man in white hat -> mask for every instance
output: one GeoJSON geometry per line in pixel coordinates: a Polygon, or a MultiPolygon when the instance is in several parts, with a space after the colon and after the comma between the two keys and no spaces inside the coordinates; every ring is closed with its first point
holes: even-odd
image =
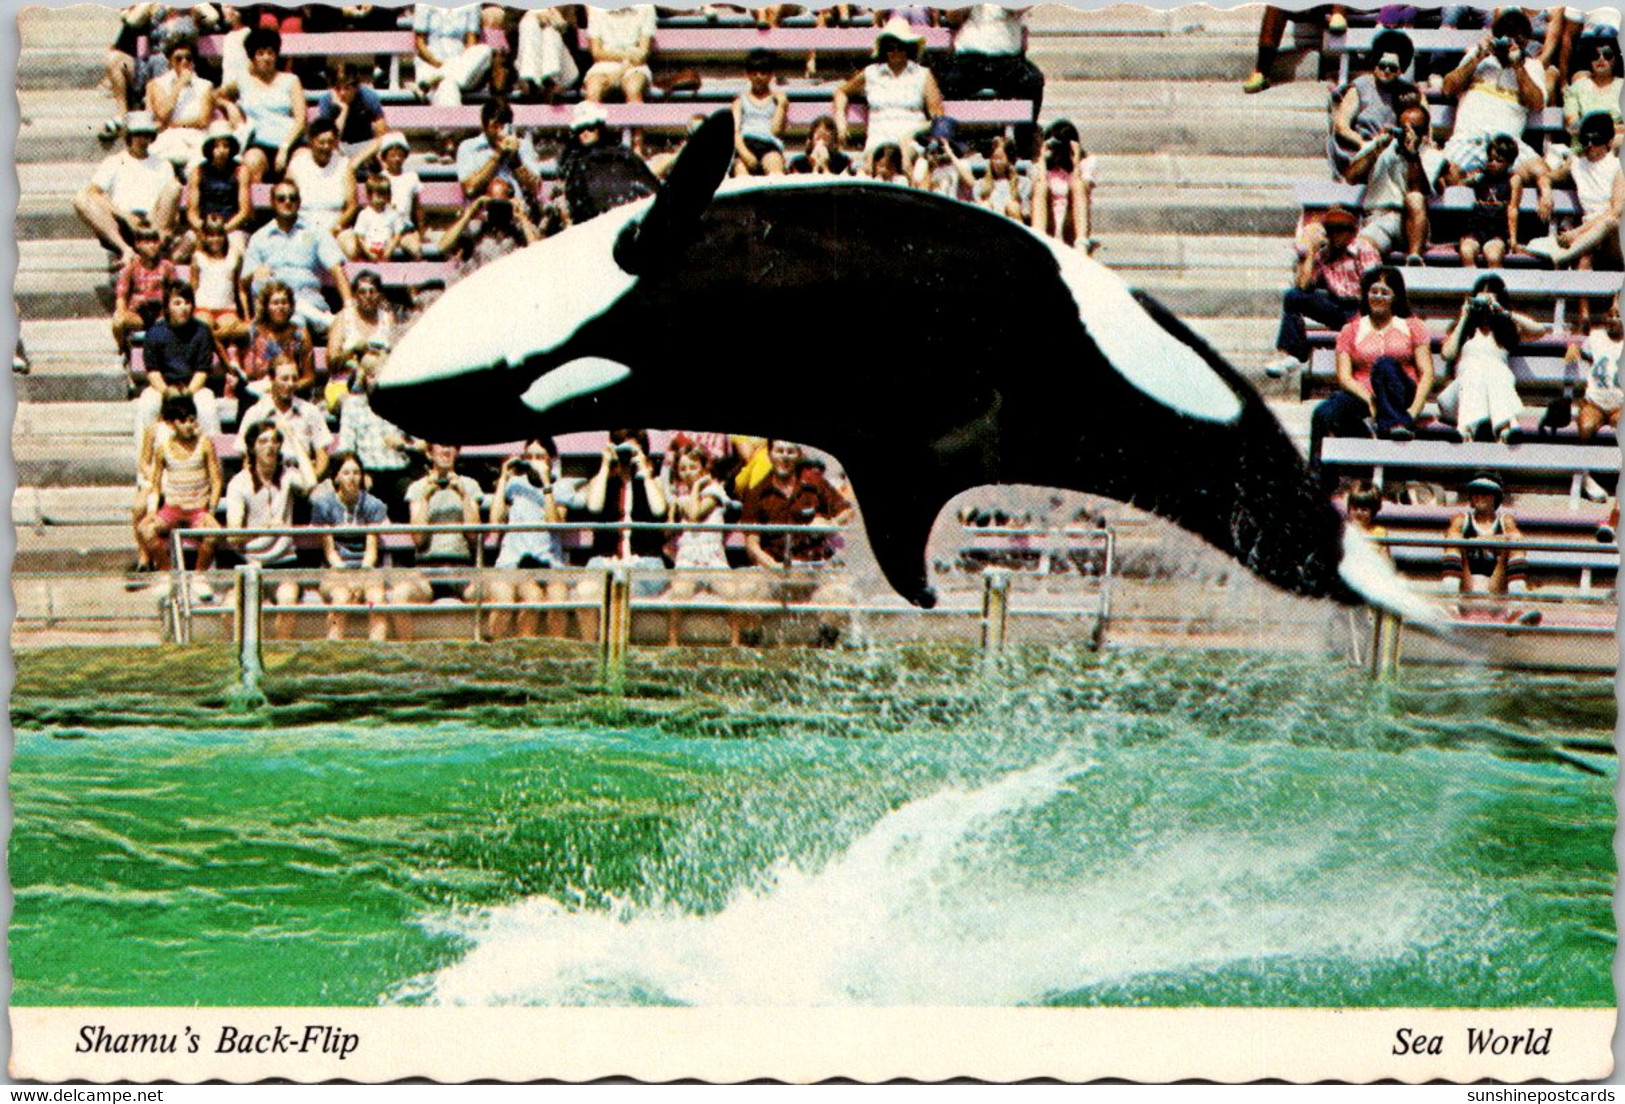
{"type": "Polygon", "coordinates": [[[90,183],[75,196],[74,207],[79,216],[108,250],[117,253],[121,265],[135,256],[130,232],[139,225],[153,226],[166,241],[176,231],[180,196],[180,184],[170,163],[150,150],[159,128],[149,111],[130,112],[124,124],[126,149],[103,160],[94,173],[90,183]]]}

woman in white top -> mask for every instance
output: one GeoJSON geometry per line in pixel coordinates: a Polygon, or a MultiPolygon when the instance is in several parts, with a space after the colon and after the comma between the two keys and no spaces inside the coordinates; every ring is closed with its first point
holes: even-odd
{"type": "MultiPolygon", "coordinates": [[[[226,233],[224,220],[217,213],[205,216],[199,244],[191,259],[191,283],[195,297],[194,315],[209,326],[217,345],[241,340],[247,334],[247,327],[238,312],[237,292],[243,246],[226,233]]],[[[235,363],[235,355],[223,350],[221,355],[235,363]]]]}
{"type": "Polygon", "coordinates": [[[1621,257],[1618,233],[1621,218],[1625,213],[1625,177],[1618,154],[1611,148],[1616,134],[1613,119],[1607,112],[1595,111],[1581,119],[1579,132],[1583,153],[1565,161],[1562,167],[1553,173],[1554,182],[1566,176],[1572,179],[1584,220],[1579,227],[1560,233],[1554,238],[1543,238],[1530,242],[1526,249],[1560,266],[1578,262],[1578,267],[1590,269],[1599,255],[1618,267],[1621,257]]]}
{"type": "Polygon", "coordinates": [[[195,45],[191,39],[180,39],[171,44],[169,55],[170,70],[149,81],[146,90],[146,106],[162,129],[152,145],[152,152],[181,170],[200,158],[206,132],[215,112],[215,89],[213,84],[198,74],[195,65],[195,45]]]}
{"type": "Polygon", "coordinates": [[[876,38],[876,55],[882,59],[860,71],[837,88],[832,99],[839,139],[846,145],[849,134],[847,111],[850,97],[863,94],[869,106],[865,147],[866,161],[881,144],[896,144],[903,153],[905,172],[912,172],[914,158],[919,153],[918,135],[944,114],[942,96],[933,75],[916,61],[923,37],[900,18],[892,18],[876,38]]]}
{"type": "MultiPolygon", "coordinates": [[[[316,479],[307,453],[299,451],[297,467],[284,464],[282,433],[273,422],[261,422],[249,427],[244,444],[244,468],[228,483],[225,500],[228,530],[291,527],[294,497],[308,495],[316,479]]],[[[239,552],[245,559],[273,568],[293,567],[297,560],[292,536],[254,536],[240,539],[239,552]]],[[[292,609],[298,604],[300,588],[295,580],[283,578],[276,581],[273,599],[278,611],[273,622],[272,637],[286,638],[292,636],[292,609]]]]}
{"type": "Polygon", "coordinates": [[[306,122],[305,92],[296,75],[278,71],[281,43],[280,33],[272,29],[259,27],[251,30],[245,38],[244,47],[250,60],[249,70],[239,82],[224,89],[222,94],[236,102],[251,129],[243,159],[252,183],[260,183],[269,171],[279,176],[285,171],[294,148],[304,133],[306,122]]]}
{"type": "Polygon", "coordinates": [[[1473,440],[1480,425],[1488,423],[1494,436],[1503,443],[1511,441],[1522,405],[1510,367],[1509,354],[1519,343],[1543,336],[1548,329],[1526,316],[1511,310],[1506,285],[1500,276],[1488,273],[1476,282],[1440,352],[1453,367],[1453,380],[1437,398],[1443,418],[1454,422],[1462,441],[1473,440]]]}
{"type": "MultiPolygon", "coordinates": [[[[364,368],[363,360],[370,352],[381,358],[387,356],[394,334],[394,318],[384,302],[381,280],[376,272],[365,270],[358,274],[353,282],[353,301],[337,315],[328,335],[327,354],[327,369],[330,375],[348,374],[354,376],[364,368]]],[[[345,392],[340,390],[329,405],[337,406],[345,392]]],[[[336,380],[330,387],[339,385],[336,380]]]]}
{"type": "Polygon", "coordinates": [[[298,186],[301,200],[299,219],[311,227],[333,233],[348,224],[356,215],[355,176],[349,162],[338,153],[339,137],[335,123],[328,119],[318,119],[310,124],[307,137],[308,147],[296,151],[289,160],[285,177],[298,186]]]}

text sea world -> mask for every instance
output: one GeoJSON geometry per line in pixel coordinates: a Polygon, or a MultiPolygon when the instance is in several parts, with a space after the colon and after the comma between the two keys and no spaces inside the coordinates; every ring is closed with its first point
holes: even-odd
{"type": "MultiPolygon", "coordinates": [[[[360,1035],[331,1025],[309,1025],[291,1030],[278,1025],[268,1031],[245,1031],[230,1025],[222,1025],[211,1051],[218,1054],[314,1054],[335,1055],[342,1061],[359,1047],[360,1035]]],[[[204,1039],[188,1026],[178,1033],[116,1033],[99,1024],[81,1026],[74,1053],[151,1054],[197,1053],[203,1048],[204,1039]]]]}
{"type": "MultiPolygon", "coordinates": [[[[1498,1056],[1522,1055],[1550,1056],[1553,1030],[1550,1026],[1541,1031],[1533,1027],[1521,1032],[1505,1033],[1492,1028],[1486,1030],[1470,1027],[1466,1031],[1467,1053],[1472,1054],[1488,1054],[1498,1056]]],[[[1395,1055],[1438,1055],[1444,1052],[1444,1036],[1424,1033],[1408,1028],[1397,1029],[1391,1053],[1395,1055]]]]}

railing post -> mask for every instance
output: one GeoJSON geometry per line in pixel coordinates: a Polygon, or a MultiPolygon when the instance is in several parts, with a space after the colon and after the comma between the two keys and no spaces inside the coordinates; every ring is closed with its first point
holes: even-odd
{"type": "Polygon", "coordinates": [[[176,644],[191,644],[191,596],[185,569],[183,542],[180,529],[170,531],[171,553],[171,608],[176,644]]]}
{"type": "Polygon", "coordinates": [[[1376,613],[1371,665],[1371,676],[1378,681],[1388,681],[1397,673],[1399,663],[1402,620],[1398,614],[1379,608],[1376,613]]]}
{"type": "Polygon", "coordinates": [[[984,588],[982,618],[981,646],[984,653],[998,653],[1004,650],[1007,628],[1010,569],[1003,567],[988,567],[984,573],[984,588]]]}
{"type": "Polygon", "coordinates": [[[610,564],[605,572],[602,607],[600,617],[600,636],[602,671],[606,682],[615,683],[623,675],[631,621],[630,600],[631,588],[629,564],[618,561],[610,564]]]}
{"type": "Polygon", "coordinates": [[[227,691],[228,708],[233,712],[249,712],[263,707],[268,703],[261,686],[264,669],[262,657],[263,579],[261,566],[257,562],[251,561],[238,567],[234,606],[234,627],[236,652],[237,682],[227,691]]]}

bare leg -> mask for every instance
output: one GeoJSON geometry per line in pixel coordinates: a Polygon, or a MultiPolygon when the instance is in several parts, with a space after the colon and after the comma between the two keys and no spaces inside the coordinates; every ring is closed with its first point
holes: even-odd
{"type": "Polygon", "coordinates": [[[126,262],[135,256],[133,249],[125,242],[121,230],[121,222],[107,195],[96,188],[87,186],[74,197],[74,207],[81,220],[90,228],[104,247],[119,254],[121,261],[126,262]]]}

